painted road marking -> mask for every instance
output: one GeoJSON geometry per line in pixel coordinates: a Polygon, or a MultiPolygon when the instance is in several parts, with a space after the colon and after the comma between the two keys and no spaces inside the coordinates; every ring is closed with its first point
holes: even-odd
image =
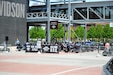
{"type": "Polygon", "coordinates": [[[89,66],[80,68],[76,68],[64,71],[51,74],[52,75],[58,75],[70,72],[75,71],[86,69],[96,67],[103,66],[101,65],[96,65],[92,66],[89,66]]]}

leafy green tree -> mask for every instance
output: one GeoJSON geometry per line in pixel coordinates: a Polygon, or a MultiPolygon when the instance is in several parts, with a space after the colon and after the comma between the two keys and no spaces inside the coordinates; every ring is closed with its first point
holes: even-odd
{"type": "MultiPolygon", "coordinates": [[[[74,39],[76,36],[73,34],[75,33],[73,29],[71,29],[71,39],[74,39]]],[[[66,38],[68,38],[68,31],[66,31],[66,32],[65,35],[66,33],[66,38]]]]}
{"type": "Polygon", "coordinates": [[[103,37],[103,33],[104,33],[102,25],[98,24],[100,25],[97,25],[96,30],[96,39],[97,37],[99,41],[101,37],[102,39],[103,37]]]}
{"type": "Polygon", "coordinates": [[[45,30],[44,30],[40,27],[32,27],[30,30],[30,38],[45,38],[45,30]]]}
{"type": "Polygon", "coordinates": [[[63,28],[62,24],[59,24],[58,28],[61,29],[57,31],[59,31],[57,35],[56,33],[56,37],[59,38],[63,38],[64,36],[64,26],[63,28]]]}
{"type": "Polygon", "coordinates": [[[44,31],[41,27],[37,27],[37,38],[45,38],[45,29],[44,31]]]}
{"type": "MultiPolygon", "coordinates": [[[[108,26],[110,25],[108,24],[107,24],[103,27],[102,25],[98,25],[95,27],[96,26],[91,26],[89,30],[87,32],[87,37],[90,38],[99,38],[97,39],[105,38],[109,38],[107,39],[111,38],[109,39],[113,38],[113,28],[108,26]]],[[[30,30],[30,38],[45,38],[46,37],[45,33],[46,35],[45,30],[44,31],[41,27],[37,26],[38,27],[32,27],[30,30]]],[[[58,28],[59,29],[52,29],[50,30],[51,38],[54,38],[52,39],[57,38],[64,38],[64,28],[61,23],[60,25],[59,23],[58,28]]],[[[78,34],[76,35],[82,39],[84,38],[84,27],[78,26],[75,31],[75,33],[78,34]]],[[[76,37],[73,33],[72,31],[71,33],[71,38],[75,38],[76,37]]],[[[68,39],[68,32],[66,32],[66,36],[68,39]]]]}
{"type": "Polygon", "coordinates": [[[83,39],[84,37],[84,27],[80,26],[78,26],[75,31],[75,32],[78,36],[79,37],[83,39]]]}
{"type": "Polygon", "coordinates": [[[36,33],[37,34],[36,28],[34,27],[33,26],[30,30],[30,38],[36,38],[37,37],[36,33]]]}
{"type": "Polygon", "coordinates": [[[59,29],[51,29],[50,32],[52,40],[55,38],[63,38],[64,36],[64,28],[61,23],[60,25],[59,23],[58,28],[59,29]]]}
{"type": "Polygon", "coordinates": [[[106,24],[104,27],[103,32],[104,30],[104,35],[103,33],[104,38],[113,38],[113,28],[108,25],[110,24],[106,24]]]}
{"type": "Polygon", "coordinates": [[[51,38],[56,38],[56,36],[57,30],[55,29],[51,29],[50,32],[51,38]]]}
{"type": "Polygon", "coordinates": [[[96,27],[92,25],[88,31],[87,32],[87,36],[88,38],[92,38],[92,39],[96,37],[96,27]]]}

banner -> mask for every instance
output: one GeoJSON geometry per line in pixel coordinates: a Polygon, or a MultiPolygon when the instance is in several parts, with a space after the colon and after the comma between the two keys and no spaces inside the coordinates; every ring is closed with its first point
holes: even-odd
{"type": "Polygon", "coordinates": [[[110,22],[110,27],[113,27],[113,22],[110,22]]]}
{"type": "Polygon", "coordinates": [[[53,29],[58,29],[58,21],[51,21],[50,24],[50,28],[53,29]]]}

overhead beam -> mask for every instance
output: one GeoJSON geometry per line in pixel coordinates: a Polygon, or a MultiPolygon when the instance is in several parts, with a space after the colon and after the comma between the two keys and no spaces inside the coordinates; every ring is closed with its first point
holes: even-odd
{"type": "Polygon", "coordinates": [[[76,9],[74,9],[82,18],[86,20],[86,18],[76,9]]]}
{"type": "Polygon", "coordinates": [[[101,20],[103,18],[91,8],[89,8],[92,12],[96,14],[101,20]]]}

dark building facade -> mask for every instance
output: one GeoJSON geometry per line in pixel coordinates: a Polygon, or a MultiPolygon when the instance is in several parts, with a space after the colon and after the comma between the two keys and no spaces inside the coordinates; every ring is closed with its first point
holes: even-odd
{"type": "Polygon", "coordinates": [[[27,33],[26,18],[26,12],[27,4],[27,0],[0,0],[0,44],[4,42],[5,41],[5,37],[7,36],[9,40],[8,39],[8,44],[15,45],[15,42],[17,38],[19,39],[22,44],[26,41],[27,33]]]}

